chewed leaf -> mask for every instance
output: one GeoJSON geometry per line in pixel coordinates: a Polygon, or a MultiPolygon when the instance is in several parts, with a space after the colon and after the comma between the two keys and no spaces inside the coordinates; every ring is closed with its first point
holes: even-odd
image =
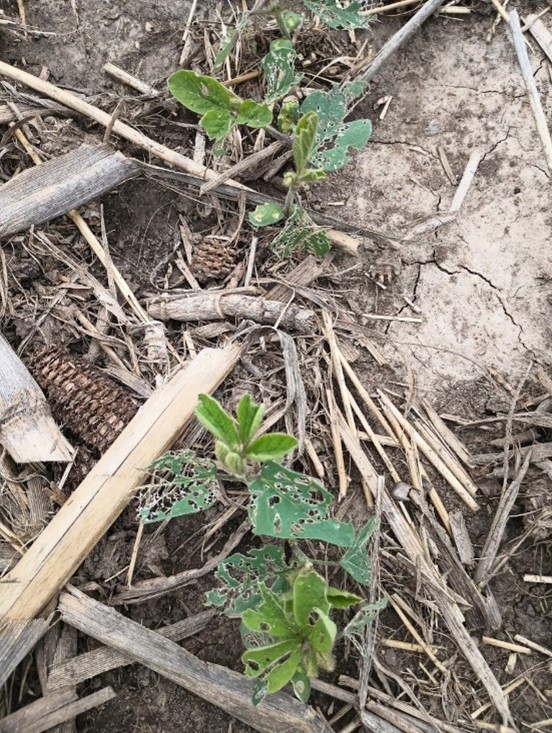
{"type": "Polygon", "coordinates": [[[284,217],[284,210],[279,204],[266,203],[257,206],[254,211],[249,214],[249,221],[253,226],[260,227],[268,226],[276,223],[284,217]]]}
{"type": "Polygon", "coordinates": [[[198,114],[203,115],[213,110],[230,113],[232,101],[237,97],[219,82],[211,77],[199,75],[189,70],[180,70],[171,75],[168,82],[169,91],[186,108],[198,114]]]}
{"type": "Polygon", "coordinates": [[[327,596],[328,600],[333,607],[340,609],[344,609],[362,602],[363,599],[359,596],[350,592],[331,587],[327,588],[327,596]]]}
{"type": "Polygon", "coordinates": [[[327,585],[325,579],[312,569],[307,573],[301,574],[297,577],[293,585],[293,610],[296,623],[300,626],[307,625],[310,621],[314,609],[318,609],[327,614],[330,609],[330,604],[327,598],[327,585]]]}
{"type": "Polygon", "coordinates": [[[313,13],[319,17],[324,24],[331,28],[340,28],[345,29],[364,28],[368,26],[370,19],[361,13],[366,4],[357,0],[353,0],[347,4],[344,3],[339,0],[303,0],[306,7],[313,13]]]}
{"type": "Polygon", "coordinates": [[[242,621],[246,628],[259,634],[267,634],[275,638],[288,638],[293,635],[294,628],[288,619],[283,605],[280,598],[274,593],[264,583],[259,586],[262,602],[254,609],[245,609],[242,615],[242,621]]]}
{"type": "Polygon", "coordinates": [[[293,651],[285,661],[279,663],[268,673],[264,679],[268,693],[273,693],[278,691],[291,681],[299,666],[301,658],[301,648],[299,647],[293,651]]]}
{"type": "Polygon", "coordinates": [[[315,112],[318,116],[318,125],[312,153],[310,159],[311,164],[326,171],[335,171],[347,164],[349,160],[349,148],[360,149],[365,146],[371,136],[372,128],[371,121],[366,119],[345,123],[344,120],[348,113],[348,106],[354,97],[362,93],[364,86],[353,82],[341,89],[336,87],[327,92],[317,90],[306,97],[301,106],[302,113],[315,112]]]}
{"type": "Polygon", "coordinates": [[[240,32],[245,28],[249,21],[250,15],[248,12],[244,12],[241,16],[236,26],[231,31],[226,40],[216,55],[213,68],[213,74],[217,74],[221,69],[224,63],[233,50],[239,38],[240,32]]]}
{"type": "Polygon", "coordinates": [[[281,585],[279,578],[284,578],[289,569],[285,561],[282,549],[274,545],[266,545],[259,549],[250,549],[247,554],[235,553],[219,563],[216,575],[224,586],[208,594],[208,603],[217,606],[226,606],[225,613],[229,616],[240,616],[247,608],[256,608],[261,600],[261,594],[260,587],[262,583],[270,583],[273,591],[277,590],[281,585]]]}
{"type": "MultiPolygon", "coordinates": [[[[268,87],[265,102],[271,104],[285,97],[293,87],[301,81],[303,74],[296,73],[295,66],[296,53],[291,41],[287,39],[279,39],[271,43],[269,53],[262,59],[261,66],[266,78],[268,87]]],[[[290,20],[296,23],[297,14],[289,13],[290,20]]]]}
{"type": "Polygon", "coordinates": [[[328,511],[333,499],[330,493],[320,484],[309,477],[290,470],[274,462],[267,462],[263,467],[258,478],[249,485],[252,496],[249,508],[249,515],[256,534],[286,539],[317,539],[348,548],[354,539],[354,530],[351,524],[328,518],[328,511]]]}
{"type": "Polygon", "coordinates": [[[279,257],[286,257],[299,252],[314,254],[320,257],[324,256],[331,248],[331,242],[325,230],[315,224],[308,214],[299,207],[295,207],[288,219],[283,229],[275,238],[272,243],[272,248],[279,257]]]}
{"type": "Polygon", "coordinates": [[[358,582],[364,585],[369,585],[371,581],[371,562],[368,550],[368,544],[379,523],[377,517],[372,517],[358,534],[352,545],[344,555],[339,564],[343,568],[358,582]]]}
{"type": "Polygon", "coordinates": [[[301,702],[306,703],[309,699],[311,688],[311,683],[309,678],[305,673],[304,669],[301,666],[296,672],[291,680],[294,692],[296,696],[301,702]]]}
{"type": "Polygon", "coordinates": [[[217,469],[213,461],[197,457],[191,450],[165,454],[150,466],[152,473],[152,483],[142,489],[139,495],[139,520],[144,523],[153,523],[206,510],[215,504],[218,499],[217,469]]]}

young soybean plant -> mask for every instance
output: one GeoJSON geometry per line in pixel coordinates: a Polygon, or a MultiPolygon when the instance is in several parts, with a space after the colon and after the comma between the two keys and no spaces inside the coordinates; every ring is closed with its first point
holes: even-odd
{"type": "Polygon", "coordinates": [[[295,170],[286,172],[284,181],[288,188],[285,201],[283,206],[273,203],[260,204],[249,216],[249,221],[253,226],[262,227],[274,224],[286,217],[287,219],[285,227],[272,242],[273,249],[284,257],[299,249],[322,256],[330,249],[330,241],[326,232],[315,224],[298,202],[298,193],[304,185],[327,178],[324,169],[309,167],[309,161],[314,151],[319,118],[316,112],[308,111],[300,117],[295,126],[292,143],[293,162],[295,170]]]}
{"type": "MultiPolygon", "coordinates": [[[[215,438],[215,456],[225,472],[243,481],[249,489],[248,515],[254,534],[289,541],[292,557],[286,560],[282,546],[267,544],[250,550],[247,554],[235,553],[220,563],[216,574],[222,584],[207,595],[208,603],[223,608],[227,616],[241,618],[245,652],[242,657],[246,675],[255,680],[253,702],[258,705],[266,694],[276,692],[290,682],[297,697],[306,702],[310,692],[310,681],[321,670],[333,670],[333,650],[339,630],[331,616],[334,611],[362,603],[362,598],[348,591],[332,587],[314,568],[314,563],[299,548],[299,540],[320,540],[345,550],[338,564],[360,585],[368,585],[371,579],[370,562],[367,547],[378,521],[372,519],[357,534],[350,523],[341,522],[328,516],[333,497],[322,485],[307,476],[284,467],[276,461],[297,447],[297,439],[285,433],[269,433],[258,436],[265,410],[264,406],[255,404],[248,394],[239,401],[235,418],[224,410],[218,401],[207,395],[200,395],[196,415],[198,420],[215,438]]],[[[198,459],[190,450],[177,454],[166,454],[153,467],[170,475],[164,482],[148,488],[142,498],[141,522],[152,522],[208,509],[217,502],[217,466],[206,458],[198,459]]],[[[359,612],[343,631],[354,643],[374,616],[377,608],[363,603],[359,612]]]]}

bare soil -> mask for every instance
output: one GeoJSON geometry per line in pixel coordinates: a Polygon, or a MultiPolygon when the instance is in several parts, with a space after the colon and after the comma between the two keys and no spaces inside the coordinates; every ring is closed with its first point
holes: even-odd
{"type": "MultiPolygon", "coordinates": [[[[358,361],[368,390],[383,382],[413,385],[439,411],[469,421],[509,411],[512,392],[532,360],[549,368],[552,337],[550,315],[552,277],[550,242],[552,196],[544,159],[509,37],[502,24],[491,41],[485,40],[495,16],[484,2],[473,2],[471,16],[432,18],[376,79],[355,114],[374,121],[374,138],[349,166],[309,193],[310,203],[339,218],[396,235],[404,234],[419,222],[448,211],[457,183],[448,179],[442,164],[443,151],[458,181],[471,152],[477,148],[484,156],[458,220],[391,252],[366,241],[361,266],[342,256],[331,279],[346,310],[372,330],[391,369],[376,369],[364,351],[358,361]],[[389,265],[400,273],[384,291],[376,287],[368,274],[389,265]],[[378,99],[392,96],[385,119],[379,121],[378,99]],[[392,318],[383,322],[369,318],[374,314],[392,318]],[[418,319],[408,323],[393,317],[418,319]]],[[[54,0],[25,0],[28,24],[53,35],[2,38],[2,59],[38,75],[45,66],[52,82],[96,98],[110,112],[124,95],[123,117],[137,108],[127,90],[104,75],[102,65],[109,60],[159,89],[178,64],[183,29],[191,3],[186,0],[75,1],[74,6],[54,0]]],[[[78,718],[79,731],[200,731],[249,733],[249,728],[137,664],[108,673],[86,685],[87,692],[110,683],[118,694],[113,701],[78,718]]],[[[152,290],[152,275],[178,242],[178,215],[196,216],[196,203],[172,190],[141,179],[129,182],[102,201],[112,258],[139,296],[152,290]]],[[[550,592],[545,585],[529,585],[522,580],[525,573],[552,574],[550,534],[545,532],[515,553],[491,584],[504,624],[494,635],[506,640],[519,633],[551,648],[550,592]]],[[[201,545],[202,518],[181,518],[170,523],[136,572],[167,575],[204,563],[201,545]]],[[[552,671],[548,660],[519,661],[533,685],[518,688],[509,699],[518,727],[529,732],[536,721],[552,718],[552,671]]],[[[204,592],[213,586],[211,575],[164,598],[124,608],[125,614],[154,629],[202,610],[204,592]]],[[[128,563],[133,541],[134,513],[129,509],[78,573],[79,582],[106,581],[128,563]]],[[[241,670],[238,624],[222,617],[183,644],[198,657],[241,670]]],[[[195,131],[171,123],[189,119],[152,104],[148,113],[132,121],[147,134],[189,155],[195,131]]],[[[97,130],[82,122],[53,119],[42,132],[43,148],[52,155],[62,153],[70,140],[101,139],[97,130]]],[[[418,656],[378,647],[380,661],[413,687],[432,693],[418,656]]],[[[495,512],[502,482],[495,478],[483,482],[487,494],[477,515],[465,517],[476,552],[481,550],[495,512]]],[[[451,721],[465,715],[462,691],[451,690],[446,702],[435,688],[430,712],[451,721]]],[[[401,26],[408,14],[376,21],[367,34],[375,51],[401,26]]],[[[546,113],[552,115],[550,66],[538,51],[532,58],[546,113]]],[[[494,426],[487,431],[465,430],[460,435],[474,454],[488,452],[488,441],[503,434],[494,426]]],[[[378,638],[410,639],[397,617],[388,609],[380,615],[378,638]]],[[[503,671],[509,655],[502,649],[485,648],[485,656],[501,684],[510,681],[503,671]]],[[[525,493],[517,504],[505,540],[520,536],[526,528],[525,493]]],[[[353,651],[343,649],[337,672],[355,675],[356,661],[353,651]]],[[[15,341],[24,335],[29,326],[15,316],[3,325],[15,341]]],[[[543,494],[550,496],[550,479],[535,470],[531,487],[541,482],[543,494]]],[[[0,0],[0,9],[16,18],[16,0],[0,0]]],[[[463,509],[454,495],[441,487],[449,509],[463,509]]],[[[358,481],[352,485],[351,514],[362,497],[358,481]]],[[[473,683],[463,659],[453,661],[465,676],[467,689],[473,683]]],[[[313,700],[327,713],[332,701],[317,695],[313,700]]],[[[527,405],[539,392],[534,385],[523,392],[527,405]]],[[[518,3],[521,15],[538,4],[529,0],[518,3]]],[[[7,251],[9,264],[15,268],[18,255],[16,248],[7,251]]],[[[435,628],[436,643],[447,646],[447,638],[435,628]]],[[[92,648],[96,642],[82,638],[80,650],[92,648]]],[[[398,581],[382,574],[382,588],[398,581]]],[[[85,346],[64,335],[77,351],[85,346]]],[[[35,680],[26,695],[39,693],[35,680]]],[[[193,231],[210,229],[207,219],[193,231]]],[[[140,154],[122,142],[124,152],[140,154]]]]}

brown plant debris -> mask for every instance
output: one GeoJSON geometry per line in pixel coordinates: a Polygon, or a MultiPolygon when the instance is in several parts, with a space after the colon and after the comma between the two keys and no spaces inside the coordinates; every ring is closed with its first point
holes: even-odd
{"type": "Polygon", "coordinates": [[[210,281],[223,279],[231,273],[236,265],[236,249],[231,245],[229,245],[218,237],[205,237],[201,244],[195,249],[192,258],[190,268],[193,274],[201,285],[210,281]]]}
{"type": "Polygon", "coordinates": [[[40,346],[31,353],[27,360],[28,367],[36,380],[45,392],[55,419],[66,426],[88,446],[103,454],[121,432],[137,411],[137,404],[127,392],[103,373],[100,369],[81,358],[55,346],[40,346]]]}

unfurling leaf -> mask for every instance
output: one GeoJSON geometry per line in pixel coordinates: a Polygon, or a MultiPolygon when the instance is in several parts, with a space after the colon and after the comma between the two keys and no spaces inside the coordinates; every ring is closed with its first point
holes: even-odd
{"type": "Polygon", "coordinates": [[[316,135],[318,123],[318,115],[313,111],[307,111],[299,120],[295,128],[292,147],[295,169],[299,175],[303,172],[307,165],[311,155],[316,135]]]}
{"type": "Polygon", "coordinates": [[[256,440],[247,448],[246,455],[249,460],[256,462],[264,462],[278,459],[294,449],[298,445],[298,440],[294,437],[290,435],[282,433],[271,433],[260,437],[256,440]]]}
{"type": "Polygon", "coordinates": [[[218,401],[206,394],[200,394],[199,397],[200,404],[196,409],[195,413],[198,420],[203,426],[217,438],[231,448],[239,446],[239,438],[234,419],[224,410],[218,401]]]}
{"type": "Polygon", "coordinates": [[[284,217],[284,210],[280,205],[271,203],[266,203],[257,206],[254,211],[249,214],[249,221],[253,226],[260,227],[268,226],[276,223],[284,217]]]}
{"type": "Polygon", "coordinates": [[[265,406],[255,404],[249,394],[245,394],[241,399],[238,405],[236,412],[238,423],[238,428],[240,439],[243,445],[247,445],[252,440],[260,425],[265,412],[265,406]]]}

